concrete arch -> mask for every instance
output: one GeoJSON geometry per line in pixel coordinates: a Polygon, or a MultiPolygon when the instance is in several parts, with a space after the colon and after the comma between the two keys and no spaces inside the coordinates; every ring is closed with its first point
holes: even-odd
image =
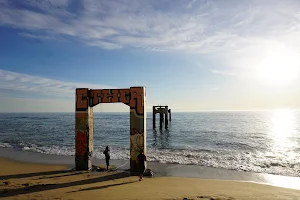
{"type": "Polygon", "coordinates": [[[101,103],[112,103],[121,102],[129,106],[130,106],[130,171],[132,175],[138,174],[139,172],[137,156],[141,150],[146,154],[146,94],[145,87],[132,87],[125,89],[99,89],[77,88],[76,91],[76,101],[75,124],[75,164],[76,170],[90,170],[92,166],[91,157],[92,159],[93,146],[94,122],[93,107],[101,103]]]}

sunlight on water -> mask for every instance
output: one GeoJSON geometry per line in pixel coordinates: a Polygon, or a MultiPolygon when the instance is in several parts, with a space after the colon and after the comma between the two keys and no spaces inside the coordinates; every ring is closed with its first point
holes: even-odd
{"type": "Polygon", "coordinates": [[[295,127],[295,116],[293,112],[294,111],[288,110],[275,110],[272,117],[272,128],[271,130],[275,137],[279,140],[283,140],[292,135],[293,132],[295,127]]]}
{"type": "Polygon", "coordinates": [[[297,189],[299,190],[300,188],[300,178],[298,177],[289,177],[273,175],[265,175],[266,181],[271,184],[275,186],[284,187],[286,188],[297,189]]]}
{"type": "Polygon", "coordinates": [[[291,110],[277,110],[273,112],[272,117],[272,125],[270,130],[274,144],[273,142],[273,149],[277,155],[277,156],[282,155],[288,156],[292,158],[294,154],[288,153],[288,149],[297,145],[295,141],[294,142],[292,138],[296,130],[295,113],[291,110]]]}

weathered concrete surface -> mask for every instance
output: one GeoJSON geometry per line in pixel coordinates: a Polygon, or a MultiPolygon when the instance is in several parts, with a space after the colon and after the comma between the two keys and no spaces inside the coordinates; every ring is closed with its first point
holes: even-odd
{"type": "Polygon", "coordinates": [[[76,102],[75,125],[75,162],[76,170],[87,170],[91,169],[92,165],[93,140],[94,121],[93,112],[93,108],[89,107],[87,98],[88,90],[87,88],[76,89],[76,102]],[[85,96],[85,98],[81,97],[85,96]]]}
{"type": "MultiPolygon", "coordinates": [[[[132,87],[128,89],[113,89],[93,90],[86,88],[80,88],[76,89],[76,106],[75,121],[76,119],[75,128],[75,160],[76,170],[90,170],[92,166],[93,138],[94,126],[93,107],[100,103],[110,103],[121,102],[129,106],[130,106],[130,170],[131,174],[139,174],[139,164],[137,160],[137,156],[141,150],[146,156],[146,101],[146,94],[145,87],[132,87]]],[[[146,167],[147,163],[145,163],[146,167]]]]}
{"type": "Polygon", "coordinates": [[[165,125],[165,129],[168,129],[169,119],[171,122],[171,109],[168,109],[168,106],[153,106],[153,128],[156,128],[156,113],[159,113],[160,117],[160,128],[162,128],[162,124],[164,123],[165,125]]]}

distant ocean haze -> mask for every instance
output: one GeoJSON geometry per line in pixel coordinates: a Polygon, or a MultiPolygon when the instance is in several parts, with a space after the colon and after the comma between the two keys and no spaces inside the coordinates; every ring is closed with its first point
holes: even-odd
{"type": "MultiPolygon", "coordinates": [[[[198,165],[237,170],[268,173],[289,176],[300,176],[300,112],[296,111],[282,110],[281,111],[241,112],[222,112],[172,113],[172,120],[169,124],[169,130],[159,129],[159,116],[157,116],[157,128],[153,130],[152,125],[152,113],[147,113],[147,155],[149,161],[164,163],[174,163],[186,165],[198,165]]],[[[0,113],[0,147],[13,148],[17,150],[38,152],[43,154],[66,155],[74,155],[74,127],[75,120],[74,113],[0,113]]],[[[93,156],[100,159],[104,159],[103,150],[108,145],[111,150],[111,159],[129,160],[129,134],[130,122],[129,113],[95,113],[94,146],[93,156]]]]}

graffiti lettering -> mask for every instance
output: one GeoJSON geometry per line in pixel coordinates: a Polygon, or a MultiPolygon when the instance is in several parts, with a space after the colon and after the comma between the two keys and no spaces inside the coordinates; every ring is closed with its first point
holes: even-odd
{"type": "Polygon", "coordinates": [[[76,144],[76,155],[81,156],[85,155],[87,151],[87,132],[85,131],[77,131],[76,144]]]}
{"type": "Polygon", "coordinates": [[[100,103],[101,94],[101,90],[91,90],[92,100],[91,106],[92,104],[92,106],[96,105],[100,103]]]}
{"type": "Polygon", "coordinates": [[[87,97],[88,95],[88,90],[86,89],[76,89],[76,108],[79,109],[87,109],[88,107],[87,97]]]}
{"type": "Polygon", "coordinates": [[[112,103],[119,102],[118,94],[119,96],[119,94],[118,90],[114,89],[115,90],[111,90],[105,89],[106,90],[102,90],[102,96],[101,103],[112,103]],[[109,93],[110,92],[112,93],[109,93]]]}
{"type": "Polygon", "coordinates": [[[121,102],[128,105],[130,101],[130,90],[128,89],[122,89],[118,90],[120,91],[120,102],[121,102]]]}
{"type": "MultiPolygon", "coordinates": [[[[144,88],[138,87],[133,87],[129,89],[113,89],[93,90],[89,90],[89,92],[90,106],[94,106],[100,103],[112,103],[121,102],[125,104],[130,106],[130,108],[135,110],[138,115],[143,115],[144,113],[144,88]]],[[[76,96],[77,101],[77,105],[76,103],[77,108],[86,108],[86,104],[87,102],[86,98],[87,94],[87,90],[85,89],[78,89],[76,96]]]]}
{"type": "MultiPolygon", "coordinates": [[[[112,103],[121,102],[125,104],[129,105],[130,101],[130,90],[128,89],[105,89],[101,90],[90,90],[90,106],[95,106],[100,103],[112,103]]],[[[77,96],[77,99],[81,98],[79,97],[81,96],[77,96]]]]}
{"type": "Polygon", "coordinates": [[[130,90],[131,94],[130,105],[131,110],[133,108],[135,109],[137,114],[142,115],[144,114],[144,108],[143,110],[144,105],[143,90],[142,88],[131,88],[130,90]]]}

